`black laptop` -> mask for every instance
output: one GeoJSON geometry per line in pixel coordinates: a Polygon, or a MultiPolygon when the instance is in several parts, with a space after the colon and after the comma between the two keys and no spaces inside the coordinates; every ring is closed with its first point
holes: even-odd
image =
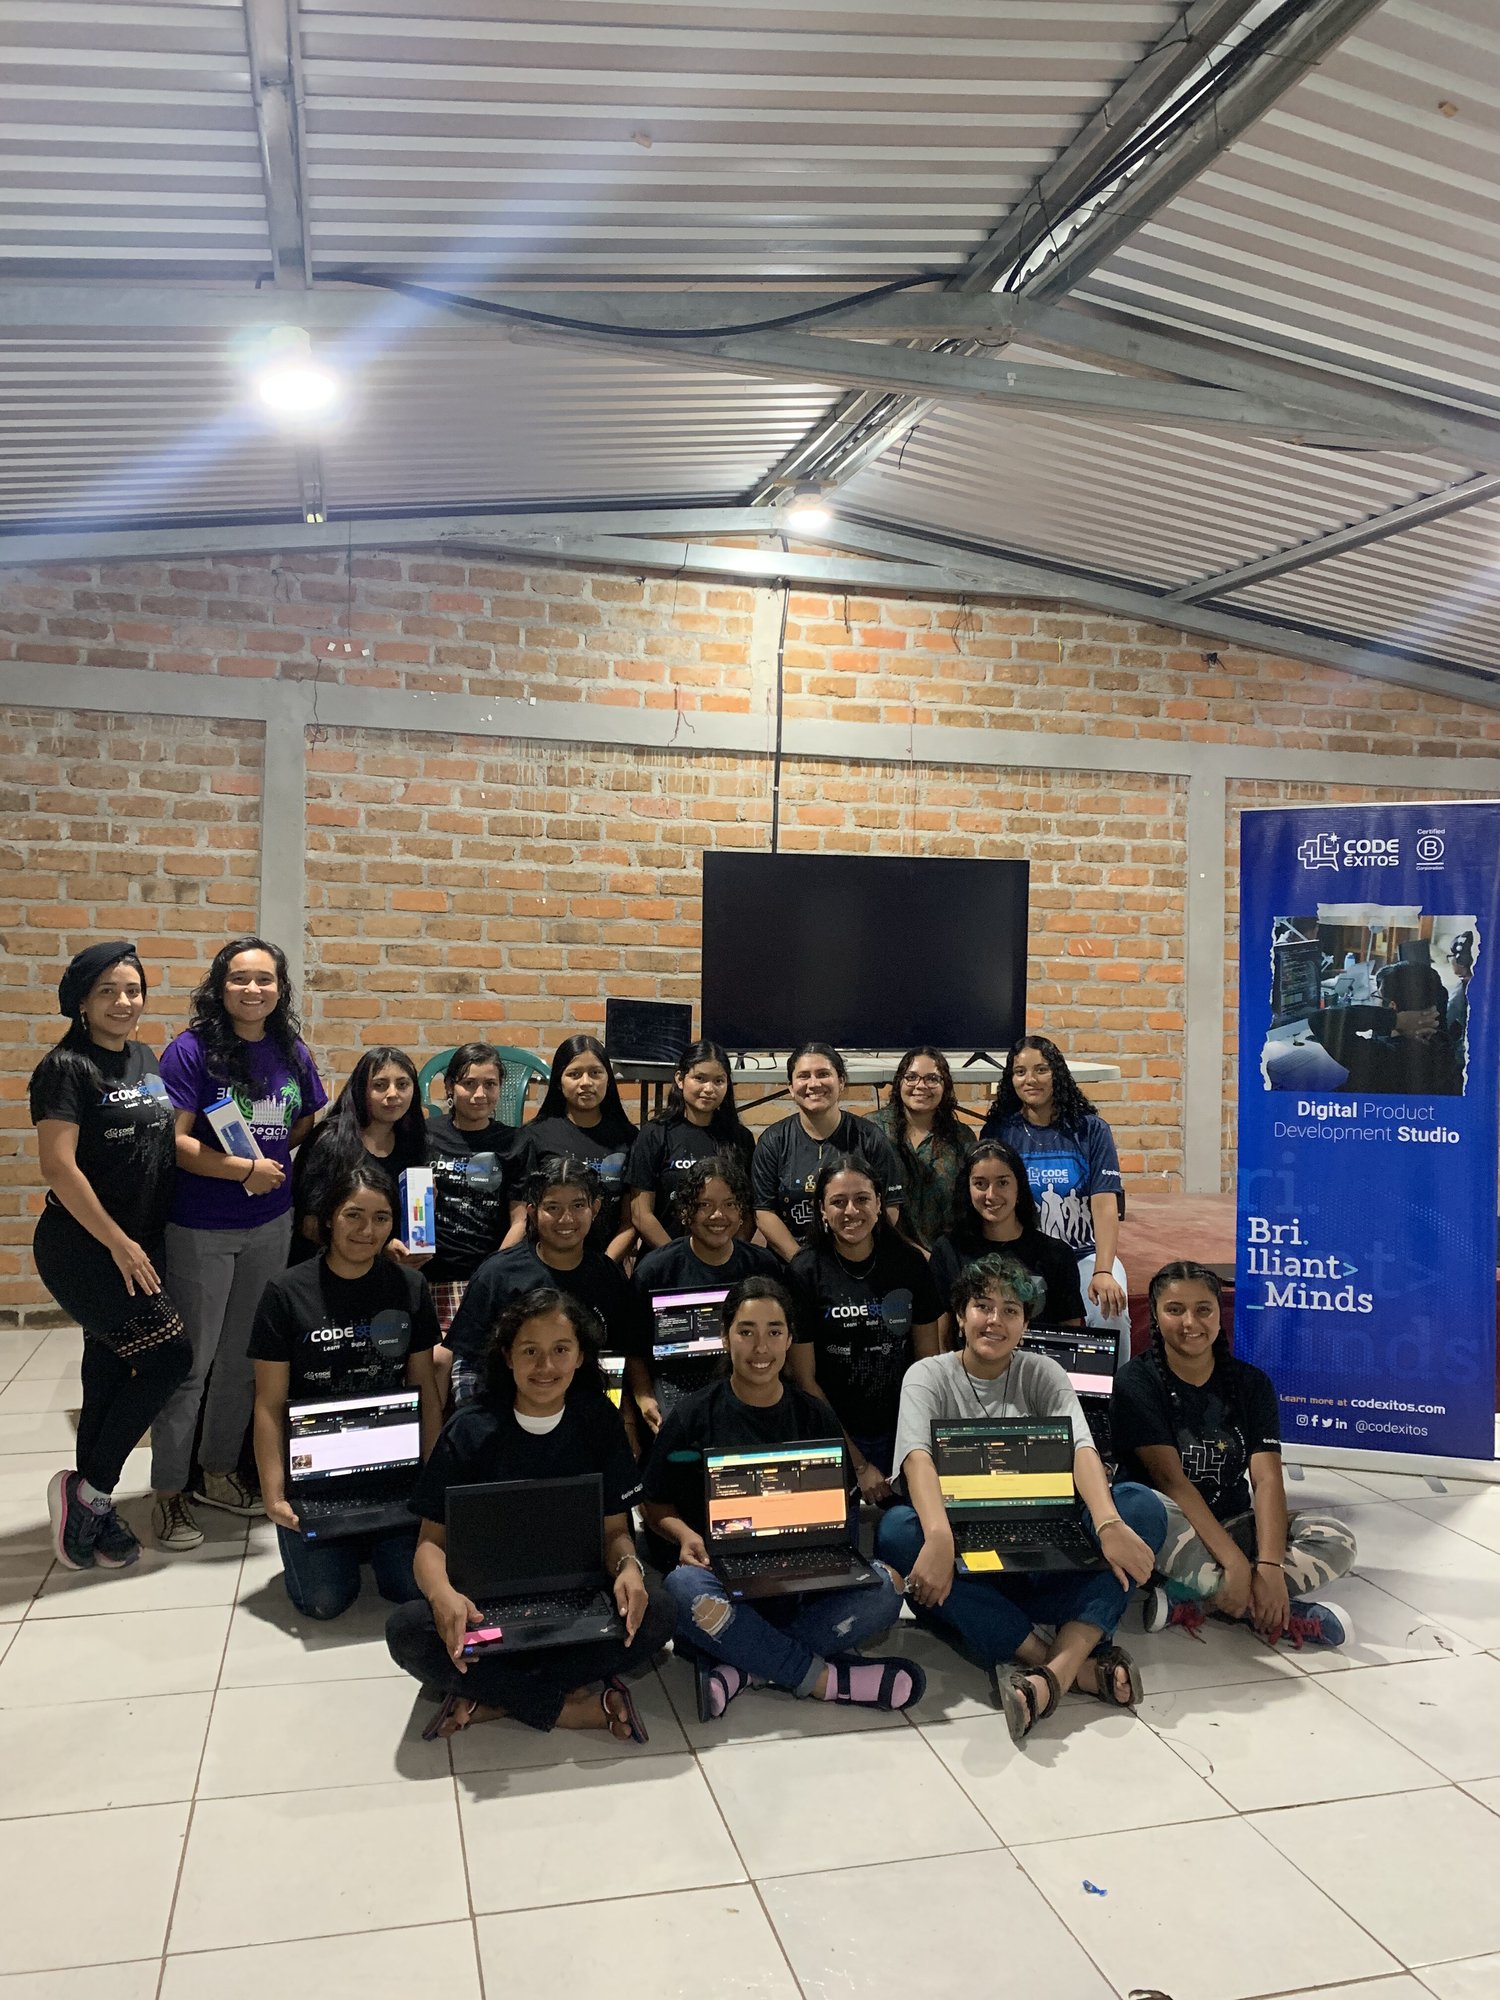
{"type": "Polygon", "coordinates": [[[1113,1331],[1084,1327],[1058,1329],[1029,1328],[1024,1338],[1027,1349],[1043,1354],[1061,1365],[1079,1399],[1096,1447],[1107,1464],[1115,1463],[1111,1415],[1111,1399],[1118,1360],[1118,1343],[1113,1331]]]}
{"type": "Polygon", "coordinates": [[[864,1586],[878,1582],[884,1574],[859,1554],[850,1525],[843,1439],[835,1439],[705,1453],[707,1545],[711,1566],[732,1599],[754,1599],[864,1586]]]}
{"type": "Polygon", "coordinates": [[[653,1323],[653,1372],[659,1385],[664,1384],[681,1394],[702,1387],[722,1371],[725,1357],[721,1311],[729,1287],[652,1292],[651,1296],[653,1323]]]}
{"type": "Polygon", "coordinates": [[[483,1614],[484,1626],[471,1631],[463,1648],[470,1657],[499,1649],[508,1654],[615,1638],[623,1630],[604,1563],[602,1481],[598,1473],[557,1479],[492,1483],[449,1488],[446,1497],[446,1565],[452,1587],[470,1599],[483,1614]]]}
{"type": "Polygon", "coordinates": [[[297,1516],[302,1539],[317,1543],[416,1526],[408,1505],[422,1460],[418,1390],[402,1388],[383,1393],[291,1403],[288,1407],[286,1497],[297,1516]]]}
{"type": "Polygon", "coordinates": [[[945,1510],[952,1528],[958,1569],[967,1576],[1016,1571],[1063,1571],[1103,1568],[1105,1563],[1085,1528],[1082,1505],[1076,1496],[1073,1474],[1074,1443],[1071,1423],[1065,1418],[1019,1418],[1015,1419],[936,1419],[932,1425],[932,1454],[945,1510]]]}

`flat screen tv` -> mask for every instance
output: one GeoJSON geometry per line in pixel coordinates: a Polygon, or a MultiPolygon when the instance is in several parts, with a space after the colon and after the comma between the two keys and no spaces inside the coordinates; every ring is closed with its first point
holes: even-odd
{"type": "Polygon", "coordinates": [[[1027,861],[705,852],[702,906],[702,1032],[733,1049],[787,1049],[809,1038],[866,1049],[902,1049],[922,1042],[951,1050],[1006,1049],[1025,1032],[1028,868],[1027,861]]]}

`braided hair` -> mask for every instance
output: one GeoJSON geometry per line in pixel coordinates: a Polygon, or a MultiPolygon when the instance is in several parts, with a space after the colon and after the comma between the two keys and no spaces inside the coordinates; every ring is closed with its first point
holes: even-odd
{"type": "Polygon", "coordinates": [[[1026,1035],[1009,1050],[991,1118],[995,1122],[1023,1114],[1023,1108],[1013,1082],[1015,1059],[1022,1050],[1029,1049],[1041,1054],[1051,1072],[1053,1083],[1052,1123],[1058,1128],[1075,1130],[1081,1128],[1088,1116],[1096,1115],[1094,1106],[1074,1081],[1062,1052],[1054,1042],[1042,1035],[1026,1035]]]}

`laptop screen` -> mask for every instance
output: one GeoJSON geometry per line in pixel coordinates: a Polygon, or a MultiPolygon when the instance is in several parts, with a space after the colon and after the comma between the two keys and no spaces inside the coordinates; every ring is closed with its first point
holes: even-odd
{"type": "Polygon", "coordinates": [[[1084,1331],[1027,1329],[1025,1346],[1056,1361],[1068,1376],[1071,1386],[1079,1396],[1109,1397],[1112,1393],[1118,1350],[1114,1335],[1094,1335],[1084,1331]]]}
{"type": "Polygon", "coordinates": [[[603,1569],[602,1481],[598,1473],[559,1479],[508,1482],[448,1488],[445,1501],[446,1563],[452,1586],[474,1599],[548,1589],[575,1588],[599,1582],[603,1569]]]}
{"type": "Polygon", "coordinates": [[[353,1475],[417,1467],[420,1461],[419,1395],[416,1390],[399,1389],[382,1394],[291,1404],[288,1409],[288,1470],[291,1483],[305,1488],[322,1487],[353,1475]]]}
{"type": "Polygon", "coordinates": [[[751,1548],[771,1540],[843,1538],[848,1527],[843,1440],[826,1440],[770,1448],[706,1453],[708,1531],[711,1542],[751,1548]]]}
{"type": "Polygon", "coordinates": [[[617,1409],[621,1406],[623,1392],[624,1370],[624,1358],[606,1354],[599,1357],[606,1393],[617,1409]]]}
{"type": "Polygon", "coordinates": [[[1041,1505],[1050,1511],[1074,1501],[1072,1429],[1067,1419],[938,1420],[932,1426],[933,1457],[945,1509],[956,1516],[1018,1513],[1041,1505]]]}
{"type": "Polygon", "coordinates": [[[729,1287],[711,1289],[652,1293],[652,1307],[654,1323],[653,1352],[658,1362],[698,1357],[721,1357],[724,1353],[721,1308],[729,1287]]]}

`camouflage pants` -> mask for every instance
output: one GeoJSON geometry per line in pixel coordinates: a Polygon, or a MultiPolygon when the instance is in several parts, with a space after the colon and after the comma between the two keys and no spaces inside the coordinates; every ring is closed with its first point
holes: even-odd
{"type": "MultiPolygon", "coordinates": [[[[1294,1513],[1289,1519],[1286,1551],[1282,1565],[1291,1598],[1304,1598],[1350,1571],[1357,1557],[1354,1532],[1333,1517],[1294,1513]]],[[[1168,1597],[1172,1602],[1199,1601],[1214,1597],[1223,1582],[1223,1570],[1181,1511],[1171,1500],[1161,1496],[1167,1516],[1167,1535],[1157,1556],[1157,1573],[1166,1579],[1168,1597]]],[[[1254,1514],[1246,1512],[1220,1523],[1247,1558],[1254,1559],[1258,1542],[1254,1514]]]]}

